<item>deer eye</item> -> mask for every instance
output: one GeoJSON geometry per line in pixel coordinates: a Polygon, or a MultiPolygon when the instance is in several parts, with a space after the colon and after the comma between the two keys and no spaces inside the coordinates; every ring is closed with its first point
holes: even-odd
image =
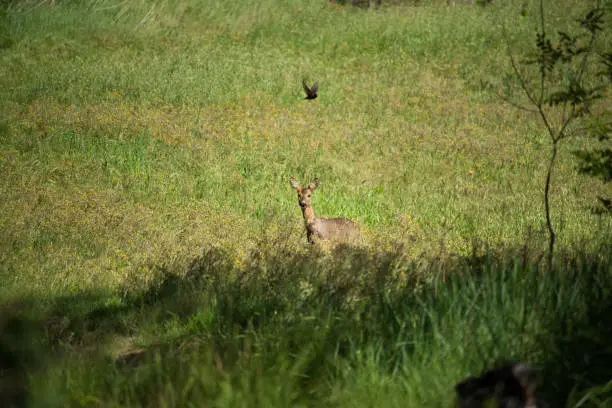
{"type": "Polygon", "coordinates": [[[308,194],[307,197],[310,198],[311,196],[311,194],[308,194]]]}

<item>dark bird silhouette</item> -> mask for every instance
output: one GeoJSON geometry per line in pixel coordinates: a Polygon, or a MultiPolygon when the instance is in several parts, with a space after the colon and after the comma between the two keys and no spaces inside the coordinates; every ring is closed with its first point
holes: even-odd
{"type": "Polygon", "coordinates": [[[302,83],[305,92],[307,96],[306,97],[305,99],[316,99],[318,95],[317,93],[318,91],[318,82],[315,82],[312,86],[312,88],[309,88],[306,83],[304,79],[302,83]]]}

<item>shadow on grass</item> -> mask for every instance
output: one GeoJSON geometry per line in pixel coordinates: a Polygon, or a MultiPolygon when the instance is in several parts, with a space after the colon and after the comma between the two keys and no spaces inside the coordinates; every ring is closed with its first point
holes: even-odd
{"type": "MultiPolygon", "coordinates": [[[[608,247],[604,262],[598,255],[583,255],[578,258],[566,255],[565,259],[569,270],[574,271],[569,274],[571,290],[556,292],[561,297],[568,297],[583,293],[586,300],[579,302],[568,302],[567,308],[560,305],[553,310],[557,318],[550,319],[538,339],[541,348],[547,350],[549,357],[541,363],[543,371],[550,380],[548,386],[551,396],[550,401],[553,406],[561,406],[572,390],[579,392],[606,384],[612,381],[612,301],[612,266],[609,259],[610,249],[608,247]]],[[[612,393],[608,392],[609,398],[612,393]]]]}
{"type": "MultiPolygon", "coordinates": [[[[82,377],[97,376],[103,379],[74,386],[95,389],[99,399],[109,398],[122,405],[151,403],[159,391],[159,382],[194,382],[183,374],[186,368],[199,363],[199,378],[206,378],[198,392],[191,390],[181,404],[197,397],[213,399],[223,391],[213,384],[227,380],[235,387],[248,387],[238,379],[253,375],[253,380],[288,369],[294,376],[274,381],[294,381],[291,403],[324,401],[335,381],[351,381],[342,374],[347,367],[358,368],[361,356],[375,350],[380,371],[394,378],[402,375],[402,367],[416,367],[424,361],[455,363],[445,371],[456,373],[490,366],[494,359],[520,358],[540,366],[543,372],[543,389],[553,406],[563,406],[571,389],[584,390],[610,381],[612,361],[612,288],[610,250],[606,247],[598,254],[564,254],[551,277],[544,275],[524,250],[487,251],[484,255],[439,259],[434,262],[406,262],[401,249],[383,252],[341,246],[332,252],[285,253],[281,251],[255,252],[248,264],[237,267],[224,252],[211,249],[193,261],[188,270],[178,276],[160,268],[153,283],[143,289],[134,284],[119,293],[84,293],[58,298],[43,306],[33,298],[3,306],[0,318],[0,406],[25,406],[32,397],[39,403],[42,397],[34,392],[31,382],[54,371],[64,384],[66,373],[78,365],[82,377]],[[138,338],[145,339],[124,352],[101,358],[99,350],[117,338],[138,338]],[[150,368],[164,365],[163,375],[150,368]]],[[[62,401],[76,391],[61,388],[57,391],[62,401]]]]}

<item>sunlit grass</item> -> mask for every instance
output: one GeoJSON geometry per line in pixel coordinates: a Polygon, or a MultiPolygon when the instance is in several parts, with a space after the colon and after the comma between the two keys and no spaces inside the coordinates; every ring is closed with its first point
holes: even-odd
{"type": "MultiPolygon", "coordinates": [[[[294,3],[280,7],[274,3],[200,5],[182,2],[164,4],[95,2],[83,7],[17,4],[4,15],[3,35],[13,41],[2,53],[2,183],[2,226],[7,232],[3,249],[13,269],[26,270],[45,269],[47,254],[51,266],[62,252],[66,258],[54,271],[53,281],[75,280],[74,269],[85,272],[90,264],[110,264],[109,286],[117,284],[115,263],[138,269],[147,261],[154,236],[166,237],[154,262],[183,250],[181,235],[190,234],[190,253],[212,241],[240,248],[243,255],[265,228],[299,229],[300,217],[287,181],[290,176],[324,180],[315,200],[317,214],[352,216],[375,233],[397,240],[408,235],[412,253],[467,250],[474,241],[512,245],[522,242],[530,231],[542,228],[541,189],[547,155],[545,135],[540,135],[535,120],[496,100],[481,84],[499,76],[507,61],[499,25],[505,25],[515,48],[529,44],[532,22],[507,4],[488,8],[402,7],[366,12],[327,3],[294,3]],[[321,82],[321,97],[312,103],[302,101],[300,82],[303,76],[321,82]],[[81,204],[86,195],[95,195],[96,205],[81,204]],[[201,237],[209,230],[218,237],[201,237]]],[[[575,174],[569,145],[561,160],[553,189],[553,214],[563,246],[594,239],[608,223],[589,213],[588,206],[605,186],[575,174]]]]}

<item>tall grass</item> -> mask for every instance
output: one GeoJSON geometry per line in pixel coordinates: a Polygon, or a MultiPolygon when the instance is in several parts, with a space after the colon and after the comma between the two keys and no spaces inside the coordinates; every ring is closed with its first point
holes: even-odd
{"type": "Polygon", "coordinates": [[[434,265],[425,272],[414,263],[406,261],[399,251],[385,252],[340,248],[334,253],[291,254],[263,249],[251,264],[238,268],[219,250],[209,250],[194,262],[186,275],[178,276],[160,269],[149,288],[128,288],[121,294],[90,293],[55,299],[44,308],[20,305],[14,307],[13,325],[5,325],[3,340],[20,334],[26,324],[16,325],[14,321],[24,321],[42,337],[30,335],[19,347],[23,356],[39,356],[15,366],[30,369],[27,399],[32,406],[102,405],[107,406],[313,406],[452,406],[454,384],[500,360],[515,358],[532,362],[542,368],[543,391],[552,406],[572,406],[587,390],[610,382],[611,296],[609,247],[603,247],[599,254],[570,255],[548,276],[524,256],[489,252],[483,257],[458,258],[434,265]]]}

